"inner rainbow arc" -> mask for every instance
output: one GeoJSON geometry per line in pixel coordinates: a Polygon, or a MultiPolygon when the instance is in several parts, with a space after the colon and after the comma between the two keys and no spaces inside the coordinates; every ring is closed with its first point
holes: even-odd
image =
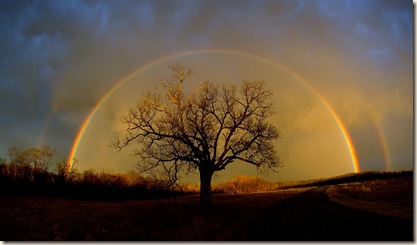
{"type": "Polygon", "coordinates": [[[306,80],[296,73],[288,68],[277,64],[282,69],[294,76],[312,91],[318,96],[334,119],[338,125],[344,137],[345,142],[349,150],[351,157],[354,170],[355,174],[360,172],[360,167],[356,151],[352,142],[352,140],[347,129],[342,120],[338,115],[325,97],[317,90],[309,84],[306,80]]]}
{"type": "Polygon", "coordinates": [[[72,166],[77,150],[79,144],[85,131],[95,114],[108,98],[125,83],[130,79],[136,75],[155,65],[168,60],[195,54],[216,53],[238,55],[251,58],[268,63],[293,76],[300,82],[306,86],[317,96],[318,96],[334,119],[339,127],[349,150],[353,166],[354,172],[356,173],[360,172],[360,168],[355,149],[353,145],[352,140],[343,122],[323,95],[322,95],[303,78],[289,68],[282,65],[270,59],[249,53],[235,50],[223,49],[203,49],[199,50],[191,50],[159,58],[154,60],[149,63],[144,65],[128,74],[128,75],[118,82],[110,89],[105,93],[88,114],[86,118],[83,122],[76,136],[67,161],[68,163],[68,168],[72,166]]]}

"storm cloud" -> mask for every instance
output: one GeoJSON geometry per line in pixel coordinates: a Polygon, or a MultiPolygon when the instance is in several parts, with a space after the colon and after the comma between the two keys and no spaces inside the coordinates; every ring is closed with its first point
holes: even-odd
{"type": "MultiPolygon", "coordinates": [[[[362,170],[386,170],[386,155],[382,142],[387,142],[390,163],[389,170],[413,169],[413,3],[409,1],[352,0],[230,1],[77,1],[0,1],[0,136],[0,156],[7,157],[7,148],[13,145],[22,148],[46,144],[56,148],[62,158],[67,158],[79,128],[90,111],[110,88],[137,68],[157,59],[190,50],[213,49],[237,50],[267,58],[292,70],[318,91],[330,104],[346,126],[356,148],[362,170]]],[[[322,138],[326,131],[319,128],[320,120],[330,119],[316,114],[303,114],[321,107],[316,98],[312,100],[304,99],[308,92],[292,96],[294,89],[287,94],[286,106],[298,106],[293,115],[301,118],[296,122],[288,115],[282,115],[281,125],[276,125],[284,132],[311,126],[318,129],[308,137],[317,137],[317,144],[324,147],[335,137],[333,133],[322,138]]],[[[284,138],[280,152],[286,165],[277,179],[297,179],[306,178],[303,162],[310,159],[295,159],[291,153],[314,150],[311,140],[297,146],[296,139],[284,138]],[[294,145],[290,150],[286,145],[294,145]]],[[[110,100],[120,104],[103,109],[103,118],[111,118],[110,126],[117,124],[121,108],[130,106],[115,99],[110,100]]],[[[80,159],[80,167],[112,168],[123,171],[131,167],[107,166],[85,158],[84,162],[80,159]]],[[[250,75],[257,62],[248,67],[235,57],[232,61],[240,66],[232,74],[250,75]]],[[[198,71],[204,69],[203,54],[198,62],[189,59],[189,65],[198,71]]],[[[144,91],[155,88],[144,83],[135,92],[138,98],[144,91]]],[[[91,155],[97,155],[109,148],[95,149],[92,144],[91,155]]],[[[270,86],[275,91],[286,89],[271,81],[270,86]]],[[[273,70],[259,79],[274,78],[273,70]]],[[[165,77],[165,70],[153,77],[165,77]]],[[[105,137],[102,146],[110,144],[105,137]]],[[[101,129],[97,118],[96,129],[101,129]]],[[[319,169],[314,177],[320,177],[319,169]]]]}

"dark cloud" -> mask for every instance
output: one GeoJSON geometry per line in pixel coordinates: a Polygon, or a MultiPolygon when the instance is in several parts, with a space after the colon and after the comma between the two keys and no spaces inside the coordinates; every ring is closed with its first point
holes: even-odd
{"type": "MultiPolygon", "coordinates": [[[[364,0],[336,1],[332,0],[226,1],[75,1],[0,1],[0,8],[0,133],[3,138],[0,147],[4,149],[13,144],[30,145],[38,141],[48,122],[52,122],[46,140],[52,145],[58,145],[63,155],[67,154],[81,122],[106,91],[128,74],[137,68],[155,59],[183,51],[204,48],[220,48],[240,50],[267,57],[293,70],[304,78],[326,98],[343,120],[354,137],[360,152],[366,152],[365,145],[373,145],[372,153],[361,154],[364,163],[374,167],[382,156],[373,130],[372,121],[365,115],[374,114],[381,127],[385,129],[393,157],[403,169],[412,166],[412,151],[399,149],[410,149],[412,136],[413,100],[413,2],[406,0],[396,1],[364,0]],[[402,130],[393,133],[400,125],[402,130]]],[[[249,74],[250,69],[246,69],[244,74],[249,74]]]]}

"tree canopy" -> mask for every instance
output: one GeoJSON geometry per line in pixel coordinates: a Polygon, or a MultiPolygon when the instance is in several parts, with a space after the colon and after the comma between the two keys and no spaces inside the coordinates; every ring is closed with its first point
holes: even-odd
{"type": "Polygon", "coordinates": [[[192,74],[191,70],[177,63],[172,63],[169,67],[174,73],[172,78],[162,82],[162,90],[152,92],[148,91],[137,103],[135,107],[131,107],[127,115],[122,118],[122,122],[127,125],[127,130],[123,139],[114,141],[111,146],[119,150],[134,142],[139,143],[135,151],[135,155],[139,156],[138,169],[142,172],[149,172],[156,175],[160,171],[165,172],[174,184],[182,171],[188,172],[197,169],[200,173],[200,183],[201,203],[211,203],[210,189],[213,172],[225,169],[231,162],[240,161],[254,165],[266,171],[275,171],[283,165],[274,147],[273,141],[281,137],[280,131],[268,120],[274,113],[273,106],[271,102],[272,91],[267,89],[265,81],[243,81],[241,85],[220,85],[207,81],[203,82],[196,91],[190,93],[183,90],[183,84],[192,74]]]}

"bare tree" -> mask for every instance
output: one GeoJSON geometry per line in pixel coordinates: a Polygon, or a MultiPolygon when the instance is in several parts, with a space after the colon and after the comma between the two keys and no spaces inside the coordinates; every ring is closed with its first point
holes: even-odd
{"type": "Polygon", "coordinates": [[[43,146],[40,148],[31,148],[23,151],[19,151],[16,147],[13,146],[8,149],[11,163],[16,165],[19,172],[19,177],[30,180],[35,180],[35,177],[40,178],[44,178],[48,175],[47,173],[51,164],[52,164],[52,160],[55,150],[48,146],[43,146]]]}
{"type": "Polygon", "coordinates": [[[282,164],[274,148],[273,140],[280,138],[281,134],[277,128],[266,120],[274,114],[271,101],[272,92],[266,88],[266,83],[262,81],[244,81],[239,88],[235,85],[226,85],[220,86],[208,81],[201,84],[197,90],[192,93],[183,92],[183,84],[191,75],[191,70],[177,63],[172,63],[169,67],[174,73],[171,79],[162,82],[162,92],[147,92],[121,121],[127,125],[127,130],[124,139],[113,142],[111,146],[120,150],[132,142],[139,142],[139,148],[135,150],[135,155],[139,156],[138,169],[143,172],[161,169],[168,172],[172,178],[176,179],[178,173],[192,171],[198,169],[200,176],[200,203],[205,204],[211,203],[211,183],[213,172],[222,170],[231,163],[238,160],[275,172],[282,164]]]}
{"type": "Polygon", "coordinates": [[[78,166],[78,160],[74,158],[71,164],[66,160],[61,161],[63,162],[56,163],[56,166],[55,166],[58,179],[61,182],[68,182],[68,183],[72,182],[76,179],[76,175],[78,174],[77,164],[78,166]]]}

